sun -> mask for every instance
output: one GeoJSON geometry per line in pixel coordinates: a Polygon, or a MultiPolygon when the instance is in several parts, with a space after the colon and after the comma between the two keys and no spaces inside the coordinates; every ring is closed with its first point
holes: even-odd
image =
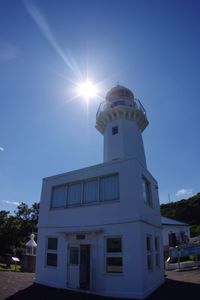
{"type": "Polygon", "coordinates": [[[86,81],[81,83],[80,83],[77,88],[78,92],[78,96],[82,97],[87,101],[88,101],[93,98],[97,96],[98,92],[97,86],[94,84],[89,80],[86,81]]]}

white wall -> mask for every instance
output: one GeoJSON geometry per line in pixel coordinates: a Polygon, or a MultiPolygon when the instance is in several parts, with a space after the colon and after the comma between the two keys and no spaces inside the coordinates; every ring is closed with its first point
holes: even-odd
{"type": "MultiPolygon", "coordinates": [[[[131,223],[108,226],[101,228],[103,231],[102,233],[92,237],[89,241],[91,248],[91,254],[92,282],[91,291],[95,293],[108,296],[129,297],[143,298],[143,297],[148,295],[154,289],[163,283],[164,280],[161,255],[161,265],[159,269],[156,269],[155,264],[153,271],[148,271],[147,267],[146,252],[146,234],[151,234],[153,237],[159,235],[158,229],[153,227],[148,228],[148,225],[139,222],[131,223]],[[122,240],[123,270],[123,274],[107,274],[105,268],[105,237],[122,236],[122,240]]],[[[40,236],[38,252],[37,253],[36,282],[60,288],[67,288],[67,256],[68,246],[70,243],[74,243],[73,234],[71,237],[58,234],[60,228],[54,228],[56,229],[40,230],[40,236]],[[46,236],[55,236],[58,235],[58,268],[45,266],[44,258],[45,254],[45,246],[46,236]]],[[[88,240],[86,239],[85,243],[87,244],[88,240]]]]}
{"type": "Polygon", "coordinates": [[[158,195],[157,190],[157,183],[141,164],[136,159],[126,159],[99,165],[92,167],[83,169],[73,172],[66,173],[61,175],[51,177],[44,179],[43,184],[40,207],[39,223],[39,227],[48,226],[83,226],[113,223],[133,220],[144,219],[151,223],[160,225],[160,212],[158,195]],[[102,202],[103,203],[77,207],[73,207],[62,209],[50,209],[50,206],[52,187],[57,185],[108,174],[116,173],[119,172],[120,190],[120,201],[102,202]],[[149,208],[144,202],[142,198],[142,174],[150,181],[152,188],[153,202],[154,208],[149,208]]]}
{"type": "MultiPolygon", "coordinates": [[[[40,207],[36,272],[36,282],[58,287],[66,288],[67,272],[67,251],[69,239],[66,239],[65,233],[85,231],[88,232],[102,230],[102,233],[89,241],[92,246],[92,291],[102,295],[128,297],[136,297],[141,298],[146,296],[162,283],[164,279],[163,265],[161,263],[159,271],[155,269],[151,272],[147,270],[146,249],[146,234],[150,234],[153,236],[161,236],[161,225],[157,183],[148,171],[134,158],[107,163],[51,177],[44,179],[43,184],[40,207]],[[109,174],[115,173],[119,172],[120,195],[120,199],[116,201],[79,207],[74,207],[62,209],[50,209],[51,193],[52,187],[58,185],[89,178],[109,174]],[[123,250],[124,270],[123,274],[117,274],[113,275],[105,273],[105,246],[104,242],[107,235],[122,235],[123,239],[123,250]],[[57,268],[46,266],[45,261],[46,237],[55,235],[59,237],[58,248],[58,264],[57,268]],[[145,176],[151,184],[153,203],[153,209],[145,204],[142,195],[142,176],[145,176]]],[[[160,247],[162,250],[162,240],[160,237],[160,247]]],[[[162,252],[160,258],[162,262],[162,252]]]]}
{"type": "Polygon", "coordinates": [[[108,162],[118,158],[122,159],[126,158],[135,157],[139,161],[146,167],[146,161],[141,131],[135,121],[131,120],[123,119],[114,119],[116,120],[109,121],[106,125],[104,136],[104,162],[108,162]],[[118,126],[118,134],[112,135],[112,127],[118,126]]]}
{"type": "Polygon", "coordinates": [[[163,244],[165,246],[169,246],[169,240],[168,235],[171,233],[175,233],[177,237],[179,237],[181,232],[183,231],[188,237],[189,239],[190,237],[190,233],[189,226],[185,225],[186,226],[182,225],[168,225],[163,224],[162,227],[163,244]]]}
{"type": "Polygon", "coordinates": [[[157,288],[158,286],[164,282],[164,267],[163,252],[162,235],[159,225],[158,227],[152,226],[148,224],[143,223],[142,226],[142,234],[144,237],[142,241],[143,245],[143,253],[144,260],[146,257],[146,235],[151,236],[152,240],[153,266],[153,270],[148,272],[147,268],[147,264],[143,263],[143,272],[142,270],[143,276],[143,288],[146,294],[147,295],[157,288]],[[155,261],[155,245],[154,241],[155,237],[159,237],[159,250],[160,258],[159,263],[160,267],[157,267],[155,261]]]}

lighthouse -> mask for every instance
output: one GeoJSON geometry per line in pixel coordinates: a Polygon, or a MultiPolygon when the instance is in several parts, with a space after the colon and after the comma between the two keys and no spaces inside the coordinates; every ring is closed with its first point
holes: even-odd
{"type": "Polygon", "coordinates": [[[147,127],[148,123],[146,112],[139,100],[135,98],[133,92],[127,88],[120,85],[113,88],[106,94],[105,101],[100,104],[96,117],[96,127],[99,132],[103,134],[104,138],[104,162],[127,158],[135,158],[146,167],[146,161],[142,135],[143,130],[147,127]]]}
{"type": "Polygon", "coordinates": [[[105,101],[100,104],[97,111],[95,127],[103,135],[104,143],[104,159],[100,164],[44,178],[42,188],[38,229],[36,275],[35,282],[59,288],[73,289],[81,292],[85,291],[99,295],[115,297],[144,299],[164,282],[162,232],[157,182],[147,168],[144,146],[142,137],[142,133],[148,124],[147,114],[140,101],[136,98],[131,90],[118,84],[109,90],[105,97],[105,101]]]}

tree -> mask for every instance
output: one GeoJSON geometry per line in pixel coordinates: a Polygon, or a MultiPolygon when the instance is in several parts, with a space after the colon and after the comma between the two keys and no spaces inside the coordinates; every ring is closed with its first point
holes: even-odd
{"type": "Polygon", "coordinates": [[[37,226],[39,211],[39,203],[35,203],[30,207],[25,203],[22,202],[17,208],[14,215],[10,215],[10,211],[3,211],[5,210],[0,211],[0,256],[4,256],[8,253],[15,254],[17,248],[18,253],[22,253],[25,248],[25,245],[31,233],[37,233],[37,226]]]}
{"type": "Polygon", "coordinates": [[[22,203],[17,206],[17,210],[15,210],[15,213],[16,217],[24,220],[29,220],[30,218],[31,210],[28,206],[28,205],[22,202],[22,203]]]}
{"type": "MultiPolygon", "coordinates": [[[[0,246],[1,244],[0,251],[0,255],[4,255],[7,253],[13,253],[15,247],[20,247],[21,245],[20,237],[18,233],[19,233],[21,227],[21,223],[20,220],[19,220],[13,216],[10,216],[4,219],[4,223],[1,223],[0,228],[0,246]]],[[[2,210],[0,213],[2,216],[2,210]]]]}
{"type": "Polygon", "coordinates": [[[35,204],[34,202],[31,208],[31,220],[35,222],[36,222],[36,224],[38,223],[39,211],[39,205],[40,207],[39,203],[35,202],[35,204]]]}
{"type": "Polygon", "coordinates": [[[0,212],[0,229],[1,227],[4,223],[5,223],[9,216],[10,212],[8,211],[3,210],[1,211],[0,212]]]}
{"type": "Polygon", "coordinates": [[[197,193],[197,194],[187,199],[183,199],[179,201],[178,201],[160,205],[161,211],[161,215],[164,216],[184,222],[191,226],[191,236],[195,236],[200,235],[200,193],[197,193]]]}

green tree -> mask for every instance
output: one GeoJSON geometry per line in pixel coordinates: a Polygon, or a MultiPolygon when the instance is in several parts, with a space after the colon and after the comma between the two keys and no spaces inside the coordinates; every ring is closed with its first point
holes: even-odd
{"type": "Polygon", "coordinates": [[[160,207],[161,211],[161,215],[164,216],[184,222],[185,222],[191,226],[191,236],[195,236],[200,235],[200,193],[197,193],[197,194],[187,199],[183,199],[179,201],[163,204],[160,207]]]}
{"type": "Polygon", "coordinates": [[[7,220],[9,216],[10,212],[8,211],[3,210],[1,211],[0,212],[0,230],[2,225],[3,227],[3,225],[7,220]]]}
{"type": "Polygon", "coordinates": [[[37,226],[39,211],[39,203],[35,203],[30,207],[26,204],[22,202],[22,203],[18,205],[17,209],[15,211],[14,215],[10,215],[10,212],[4,210],[0,211],[0,256],[4,256],[8,253],[12,254],[16,254],[16,248],[18,253],[22,253],[26,243],[31,233],[37,233],[37,226]]]}
{"type": "Polygon", "coordinates": [[[26,203],[23,202],[17,206],[17,210],[15,210],[15,213],[16,217],[24,220],[29,220],[31,216],[31,210],[26,203]]]}
{"type": "Polygon", "coordinates": [[[40,207],[39,203],[35,202],[35,204],[34,202],[31,208],[31,215],[30,213],[31,217],[31,220],[35,222],[36,224],[38,223],[39,211],[39,205],[40,207]]]}

